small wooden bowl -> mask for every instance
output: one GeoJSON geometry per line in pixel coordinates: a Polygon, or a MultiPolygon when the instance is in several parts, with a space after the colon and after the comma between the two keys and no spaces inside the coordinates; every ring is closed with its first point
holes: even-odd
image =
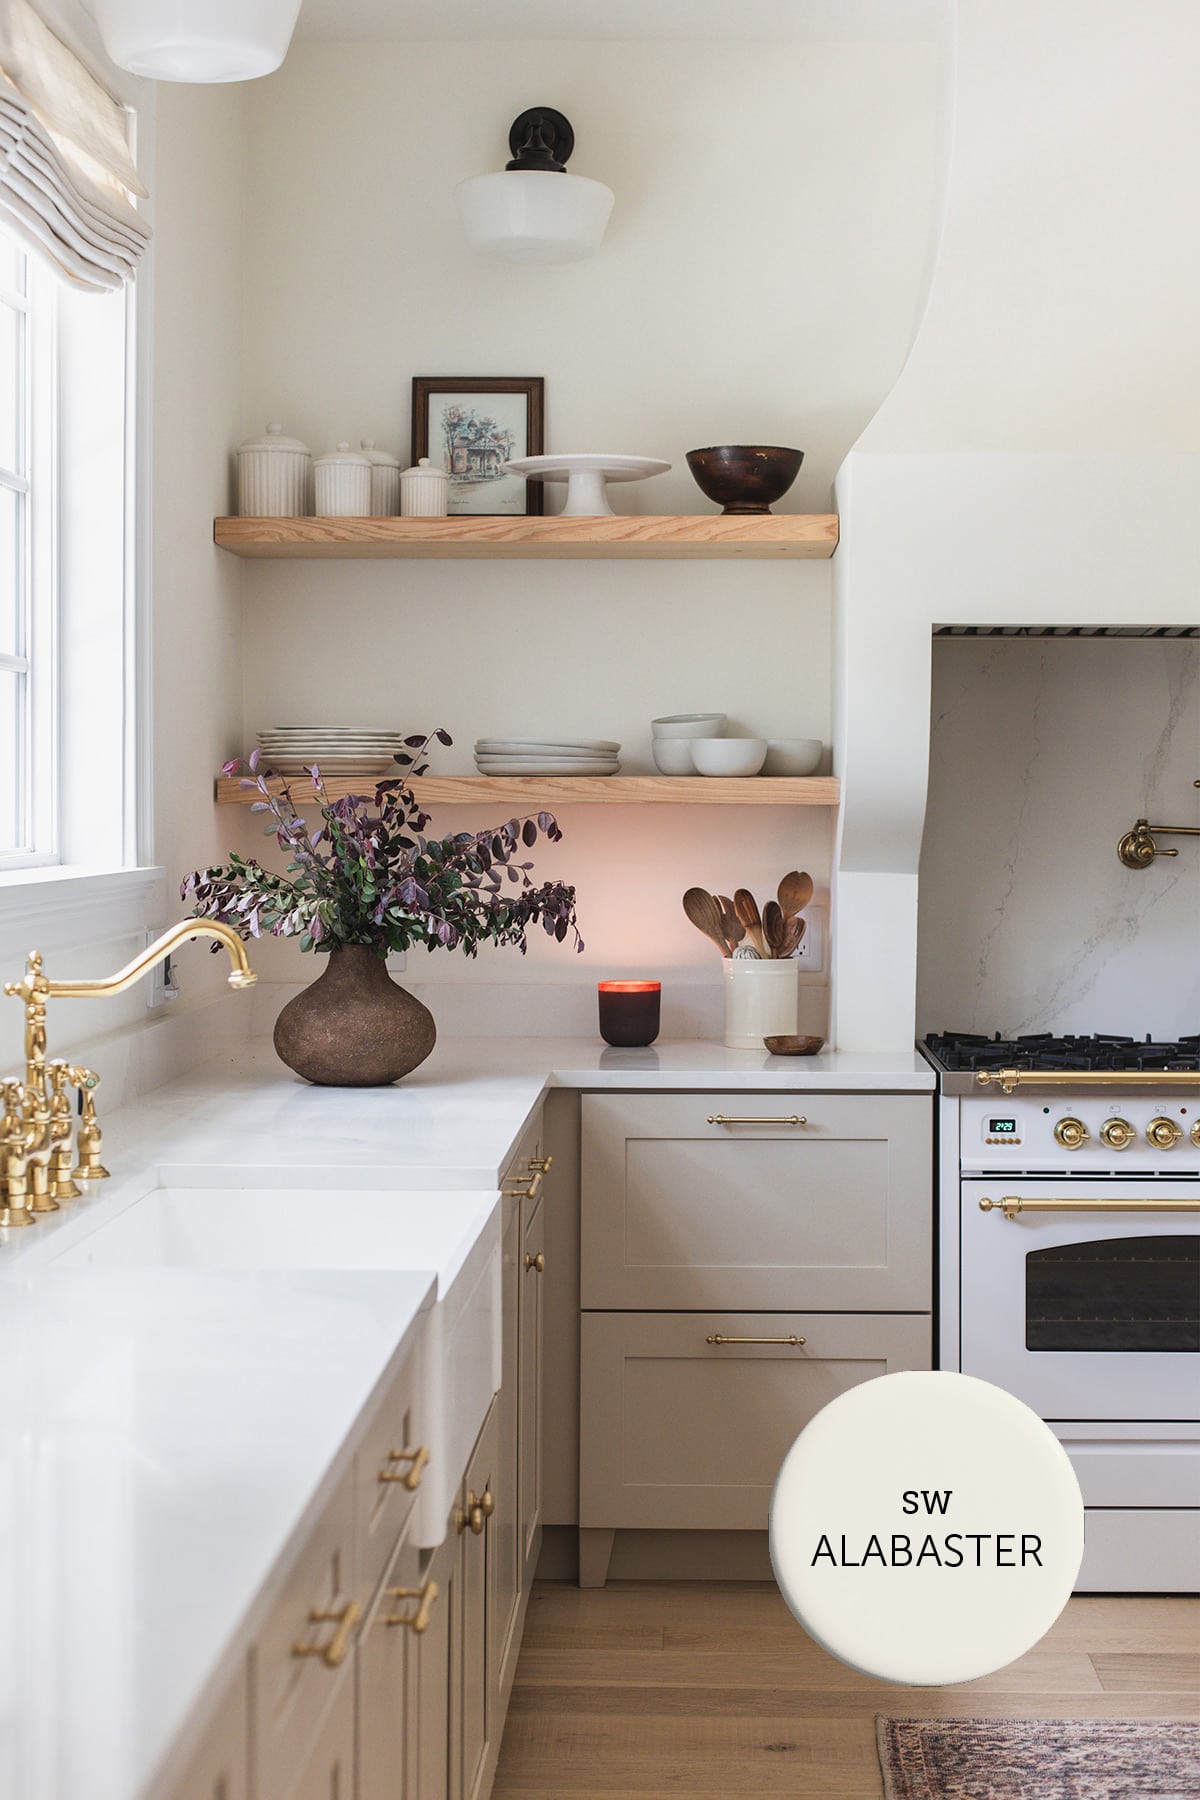
{"type": "Polygon", "coordinates": [[[798,1056],[815,1055],[823,1048],[825,1039],[814,1036],[781,1035],[765,1037],[763,1041],[766,1048],[772,1055],[787,1056],[798,1056]]]}

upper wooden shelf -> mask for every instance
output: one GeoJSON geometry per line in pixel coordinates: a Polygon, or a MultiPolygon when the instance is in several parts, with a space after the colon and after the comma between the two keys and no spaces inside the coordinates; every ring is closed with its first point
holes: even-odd
{"type": "Polygon", "coordinates": [[[247,558],[679,558],[828,559],[838,546],[838,515],[769,514],[744,516],[706,515],[658,515],[591,517],[314,518],[218,518],[213,522],[216,545],[247,558]]]}
{"type": "MultiPolygon", "coordinates": [[[[422,805],[523,806],[531,810],[544,806],[584,803],[639,804],[837,806],[840,789],[837,777],[720,778],[647,776],[502,778],[473,776],[465,777],[426,777],[411,784],[422,805]]],[[[351,778],[325,778],[325,788],[331,799],[351,794],[371,794],[378,776],[351,778]]],[[[216,780],[216,798],[219,804],[249,804],[260,797],[255,789],[244,789],[237,777],[216,780]]],[[[288,778],[296,803],[314,805],[307,776],[288,778]]]]}

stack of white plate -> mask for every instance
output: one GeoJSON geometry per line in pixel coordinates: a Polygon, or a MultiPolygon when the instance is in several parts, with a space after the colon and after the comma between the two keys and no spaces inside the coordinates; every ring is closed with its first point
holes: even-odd
{"type": "Polygon", "coordinates": [[[523,738],[481,738],[475,745],[476,766],[482,774],[493,776],[582,776],[613,775],[619,771],[619,743],[607,740],[576,739],[538,740],[523,738]]]}
{"type": "Polygon", "coordinates": [[[257,735],[259,744],[274,771],[284,775],[300,774],[315,761],[324,772],[333,775],[379,774],[399,771],[392,757],[404,748],[404,733],[392,730],[321,726],[287,726],[261,730],[257,735]]]}

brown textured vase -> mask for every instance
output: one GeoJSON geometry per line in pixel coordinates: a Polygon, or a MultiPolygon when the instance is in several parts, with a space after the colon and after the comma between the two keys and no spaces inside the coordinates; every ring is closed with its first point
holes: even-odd
{"type": "Polygon", "coordinates": [[[388,976],[385,960],[364,945],[346,945],[329,951],[322,976],[284,1007],[274,1029],[274,1046],[281,1060],[308,1081],[319,1085],[372,1086],[392,1084],[419,1066],[432,1053],[436,1040],[435,1020],[427,1008],[388,976]]]}

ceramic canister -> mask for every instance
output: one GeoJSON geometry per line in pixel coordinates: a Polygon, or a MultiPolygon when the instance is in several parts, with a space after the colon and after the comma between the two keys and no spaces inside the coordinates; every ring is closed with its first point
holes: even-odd
{"type": "Polygon", "coordinates": [[[429,457],[421,457],[416,465],[403,471],[400,478],[401,490],[401,510],[405,517],[445,517],[448,513],[449,474],[445,470],[431,463],[429,457]]]}
{"type": "Polygon", "coordinates": [[[265,433],[247,439],[237,450],[238,513],[243,517],[300,517],[308,513],[308,487],[312,458],[310,450],[300,440],[285,436],[279,423],[267,425],[265,433]]]}
{"type": "Polygon", "coordinates": [[[362,438],[360,448],[370,465],[371,517],[394,517],[400,514],[400,463],[398,458],[378,448],[374,439],[362,438]]]}
{"type": "Polygon", "coordinates": [[[366,456],[350,449],[348,442],[340,442],[335,451],[316,458],[314,464],[315,486],[315,511],[318,516],[341,517],[366,517],[371,515],[371,466],[366,456]]]}
{"type": "Polygon", "coordinates": [[[750,959],[728,958],[723,963],[725,1006],[724,1046],[729,1048],[763,1050],[763,1038],[773,1035],[795,1035],[798,1029],[799,995],[797,963],[791,959],[750,959]]]}

